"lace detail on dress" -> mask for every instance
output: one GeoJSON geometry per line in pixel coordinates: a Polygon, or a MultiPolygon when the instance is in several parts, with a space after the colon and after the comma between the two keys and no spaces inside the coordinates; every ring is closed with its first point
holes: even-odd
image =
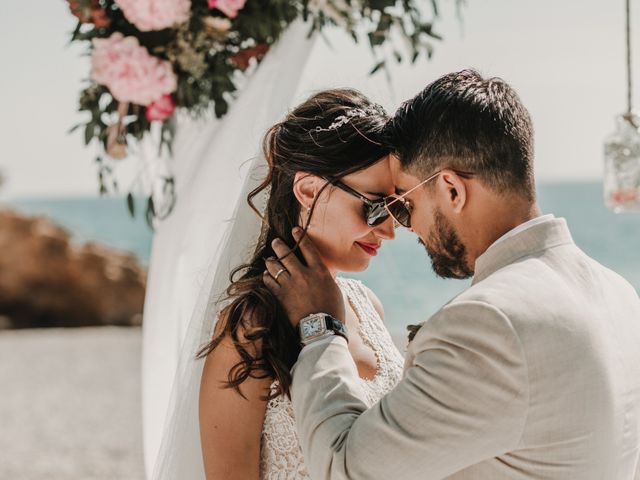
{"type": "MultiPolygon", "coordinates": [[[[370,407],[395,386],[402,376],[403,357],[393,343],[391,337],[370,300],[363,284],[358,280],[338,278],[337,282],[350,303],[359,320],[359,334],[363,340],[375,353],[377,360],[377,373],[373,379],[361,379],[366,397],[365,403],[370,407]]],[[[297,434],[291,401],[286,397],[281,395],[268,402],[262,433],[260,472],[263,480],[310,480],[303,458],[297,434]]],[[[274,382],[271,387],[272,391],[278,383],[274,382]]]]}

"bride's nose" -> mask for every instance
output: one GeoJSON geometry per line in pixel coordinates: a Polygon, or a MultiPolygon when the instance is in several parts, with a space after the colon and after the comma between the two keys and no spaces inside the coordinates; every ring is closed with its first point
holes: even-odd
{"type": "Polygon", "coordinates": [[[393,219],[390,217],[383,222],[379,225],[374,228],[375,233],[379,238],[387,240],[393,240],[395,237],[395,229],[393,219]]]}

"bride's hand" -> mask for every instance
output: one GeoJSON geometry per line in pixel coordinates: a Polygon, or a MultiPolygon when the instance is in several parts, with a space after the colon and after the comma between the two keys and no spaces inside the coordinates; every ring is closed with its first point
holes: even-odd
{"type": "Polygon", "coordinates": [[[301,230],[297,227],[293,232],[294,239],[299,240],[299,246],[308,266],[304,266],[294,254],[289,254],[291,250],[282,240],[276,239],[272,244],[272,248],[280,260],[274,259],[267,261],[267,269],[263,276],[264,283],[282,304],[292,325],[296,327],[301,319],[312,313],[327,313],[344,322],[345,310],[342,294],[331,274],[322,261],[317,249],[309,237],[305,235],[300,241],[301,230]]]}

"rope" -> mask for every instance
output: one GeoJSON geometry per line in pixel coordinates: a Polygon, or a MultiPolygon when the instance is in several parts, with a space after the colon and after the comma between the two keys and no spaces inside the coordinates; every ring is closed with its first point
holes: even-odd
{"type": "Polygon", "coordinates": [[[632,76],[631,53],[631,39],[630,16],[630,0],[626,0],[626,57],[627,79],[627,114],[630,118],[632,114],[632,76]]]}

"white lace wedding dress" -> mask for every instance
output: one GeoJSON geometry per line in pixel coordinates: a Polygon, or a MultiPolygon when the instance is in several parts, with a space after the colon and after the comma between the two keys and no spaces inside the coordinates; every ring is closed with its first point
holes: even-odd
{"type": "MultiPolygon", "coordinates": [[[[357,280],[338,278],[338,283],[359,319],[359,333],[364,343],[374,351],[377,361],[377,372],[373,379],[361,379],[366,398],[365,403],[370,407],[385,394],[391,390],[401,378],[403,366],[403,357],[394,344],[390,335],[370,300],[362,283],[357,280]]],[[[260,472],[262,480],[306,480],[310,478],[305,466],[297,434],[292,405],[288,398],[281,395],[268,402],[262,433],[260,472]]]]}

